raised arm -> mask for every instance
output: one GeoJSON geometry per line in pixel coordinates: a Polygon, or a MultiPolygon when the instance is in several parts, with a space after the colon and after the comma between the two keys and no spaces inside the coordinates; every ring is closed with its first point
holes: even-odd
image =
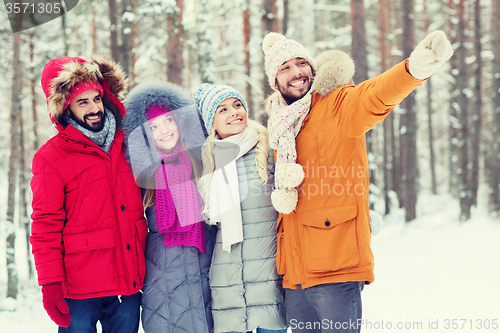
{"type": "Polygon", "coordinates": [[[330,107],[334,110],[340,130],[349,137],[359,137],[365,133],[385,118],[392,109],[406,97],[427,78],[431,75],[446,61],[452,56],[453,50],[451,45],[442,31],[436,31],[427,36],[423,41],[419,43],[408,59],[400,63],[389,70],[369,80],[363,82],[356,86],[352,84],[337,89],[335,98],[332,98],[330,107]]]}

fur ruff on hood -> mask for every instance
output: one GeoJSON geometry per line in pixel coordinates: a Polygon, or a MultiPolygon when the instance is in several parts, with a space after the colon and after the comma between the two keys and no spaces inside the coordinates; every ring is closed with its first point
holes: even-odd
{"type": "MultiPolygon", "coordinates": [[[[320,53],[314,60],[316,71],[312,87],[313,92],[317,92],[322,97],[324,97],[334,90],[344,85],[350,84],[354,75],[355,71],[354,61],[352,59],[347,53],[336,50],[330,50],[320,53]]],[[[266,99],[265,108],[266,115],[270,115],[270,101],[276,94],[280,94],[280,92],[276,91],[266,99]]]]}
{"type": "Polygon", "coordinates": [[[77,83],[89,81],[99,83],[104,79],[109,85],[111,93],[121,100],[124,96],[128,85],[128,80],[120,65],[112,61],[107,60],[102,56],[93,56],[90,61],[84,63],[73,61],[63,64],[57,76],[51,80],[51,84],[49,94],[47,97],[48,103],[48,111],[51,118],[57,120],[64,111],[64,106],[66,99],[70,96],[71,90],[77,83]]]}
{"type": "Polygon", "coordinates": [[[130,161],[135,177],[151,178],[160,164],[160,158],[156,150],[154,142],[149,129],[146,114],[147,109],[152,105],[164,106],[171,111],[177,125],[180,137],[186,150],[197,160],[201,161],[201,149],[207,135],[195,105],[186,92],[178,85],[167,82],[152,82],[141,84],[132,90],[127,97],[126,103],[127,115],[124,120],[124,129],[127,147],[127,157],[130,161]]]}

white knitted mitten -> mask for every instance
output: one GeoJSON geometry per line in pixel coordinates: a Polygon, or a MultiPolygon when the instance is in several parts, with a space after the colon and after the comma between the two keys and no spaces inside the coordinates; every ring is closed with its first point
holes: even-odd
{"type": "Polygon", "coordinates": [[[383,225],[383,218],[376,212],[371,210],[369,211],[370,215],[370,223],[371,233],[374,235],[378,234],[381,230],[383,225]]]}
{"type": "Polygon", "coordinates": [[[453,55],[453,49],[451,44],[443,31],[438,30],[431,33],[422,40],[416,47],[409,57],[409,70],[411,75],[417,79],[424,80],[437,71],[437,69],[453,55]]]}

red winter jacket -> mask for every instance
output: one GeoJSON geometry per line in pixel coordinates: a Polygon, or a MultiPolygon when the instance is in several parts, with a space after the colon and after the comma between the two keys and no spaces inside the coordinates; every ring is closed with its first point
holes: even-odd
{"type": "MultiPolygon", "coordinates": [[[[145,272],[145,262],[144,251],[147,229],[140,190],[137,186],[125,156],[123,143],[124,137],[122,130],[117,128],[114,141],[108,153],[71,125],[64,128],[56,122],[59,133],[41,147],[33,159],[33,176],[31,184],[33,195],[32,231],[31,242],[40,285],[56,282],[63,282],[65,297],[79,299],[117,295],[129,295],[137,292],[142,288],[145,272]]],[[[124,107],[114,94],[107,81],[101,81],[105,92],[104,101],[106,106],[114,112],[118,127],[125,113],[124,107]]]]}

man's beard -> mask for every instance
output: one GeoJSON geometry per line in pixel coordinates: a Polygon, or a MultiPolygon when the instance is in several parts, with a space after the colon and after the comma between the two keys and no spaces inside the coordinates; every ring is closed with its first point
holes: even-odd
{"type": "Polygon", "coordinates": [[[98,112],[85,115],[83,120],[78,118],[74,116],[73,112],[70,112],[70,115],[73,120],[83,127],[93,132],[98,132],[102,130],[104,126],[105,122],[105,113],[101,111],[98,111],[98,112]],[[95,115],[100,115],[100,122],[98,123],[94,123],[94,126],[89,125],[85,120],[89,117],[97,116],[95,115]]]}
{"type": "Polygon", "coordinates": [[[304,75],[296,79],[308,79],[308,88],[305,92],[301,94],[297,94],[298,92],[299,91],[295,91],[297,93],[290,93],[289,90],[290,90],[294,91],[290,88],[287,81],[287,85],[285,89],[280,85],[278,83],[278,89],[281,94],[283,98],[287,103],[289,105],[293,104],[295,101],[299,100],[304,97],[307,93],[311,89],[313,81],[313,76],[309,77],[304,75]]]}

